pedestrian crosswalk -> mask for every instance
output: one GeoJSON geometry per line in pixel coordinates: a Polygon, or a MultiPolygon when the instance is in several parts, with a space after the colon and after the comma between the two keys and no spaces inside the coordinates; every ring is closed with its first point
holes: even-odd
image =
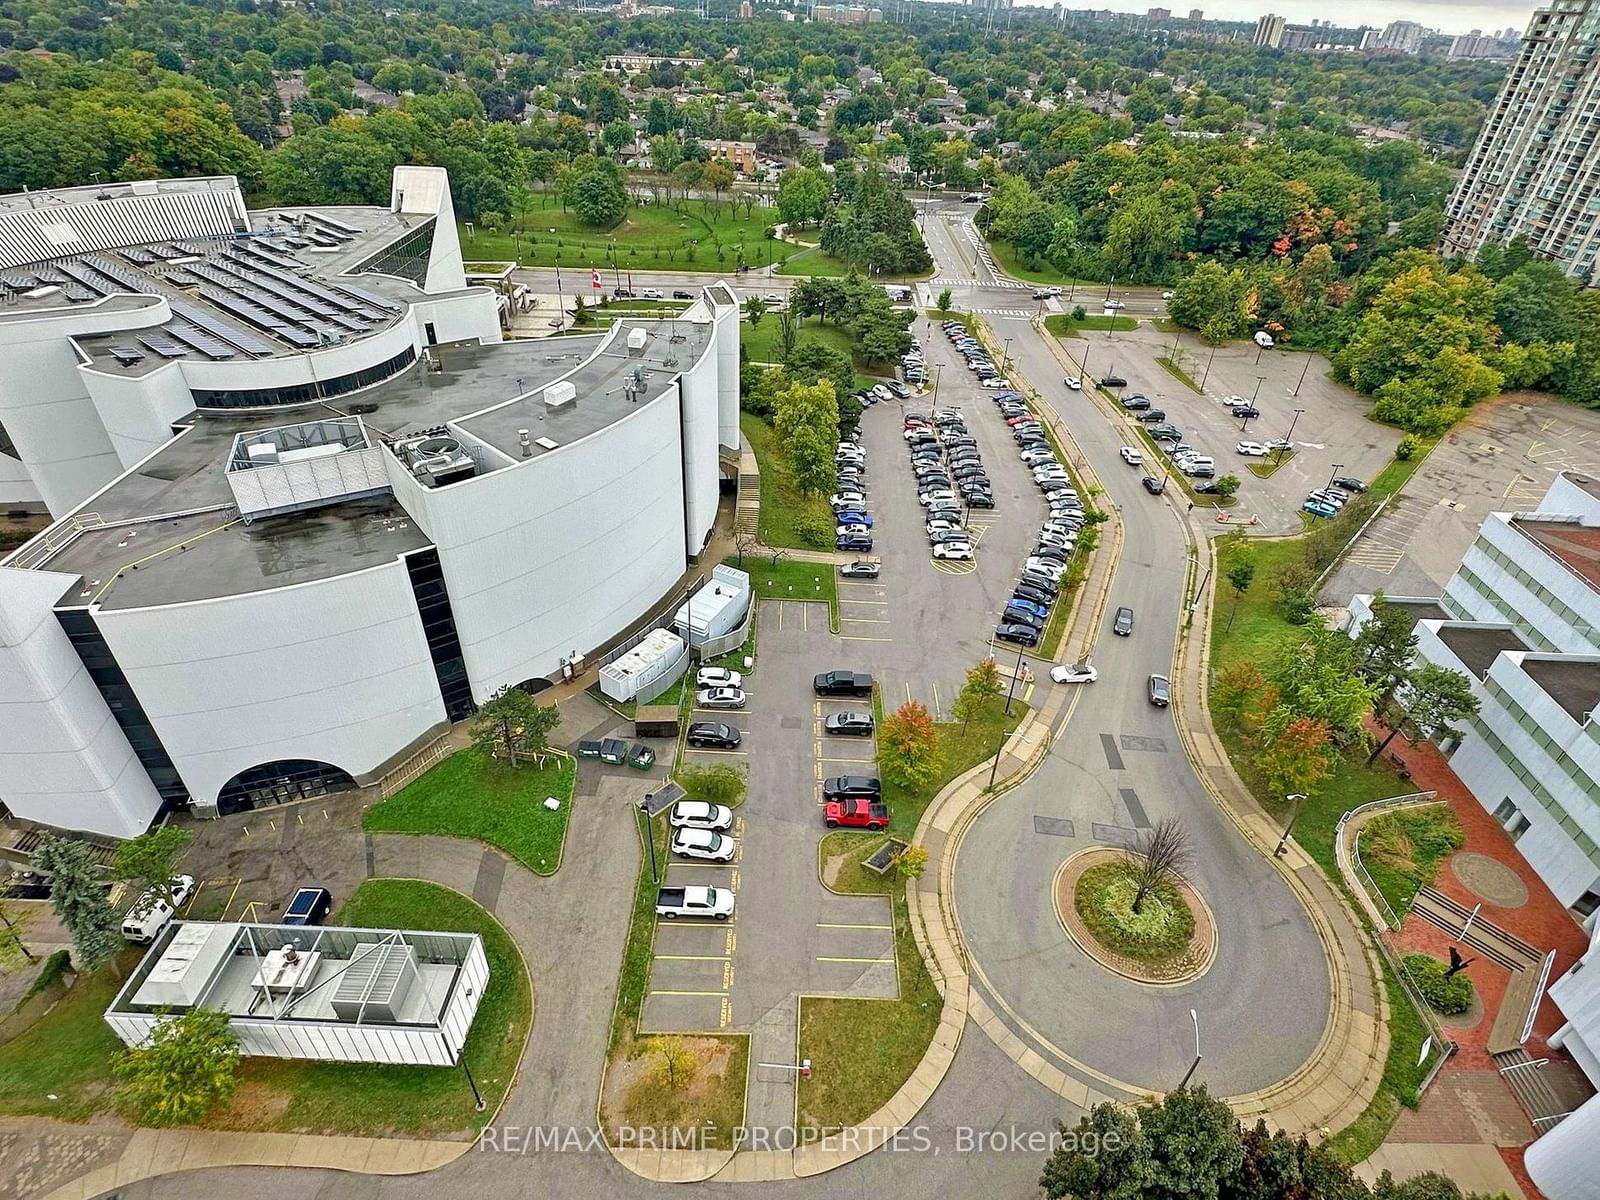
{"type": "Polygon", "coordinates": [[[1005,317],[1022,318],[1027,318],[1033,315],[1032,310],[1022,309],[1007,309],[983,308],[976,310],[979,314],[1005,317]]]}

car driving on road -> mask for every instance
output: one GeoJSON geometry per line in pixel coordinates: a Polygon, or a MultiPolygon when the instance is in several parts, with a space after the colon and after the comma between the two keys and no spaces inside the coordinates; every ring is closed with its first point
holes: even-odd
{"type": "Polygon", "coordinates": [[[1115,613],[1112,630],[1114,634],[1121,636],[1130,636],[1134,628],[1134,610],[1128,606],[1120,606],[1115,613]]]}
{"type": "Polygon", "coordinates": [[[1149,676],[1148,687],[1148,692],[1150,703],[1159,707],[1167,707],[1170,702],[1170,681],[1165,675],[1153,674],[1149,676]]]}

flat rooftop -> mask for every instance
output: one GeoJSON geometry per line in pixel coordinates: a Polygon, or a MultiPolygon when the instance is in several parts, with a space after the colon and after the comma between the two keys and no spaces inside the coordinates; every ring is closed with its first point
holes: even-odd
{"type": "Polygon", "coordinates": [[[1600,705],[1600,661],[1571,656],[1540,656],[1530,655],[1522,659],[1522,670],[1578,724],[1583,724],[1600,705]]]}
{"type": "Polygon", "coordinates": [[[1531,651],[1530,647],[1513,629],[1473,624],[1448,623],[1438,627],[1438,636],[1463,664],[1475,679],[1481,680],[1499,654],[1510,651],[1531,651]]]}
{"type": "MultiPolygon", "coordinates": [[[[1531,516],[1521,516],[1511,519],[1512,526],[1582,577],[1593,587],[1600,589],[1600,527],[1585,526],[1573,521],[1554,520],[1531,516]]],[[[1578,482],[1578,477],[1569,477],[1578,482]]]]}
{"type": "MultiPolygon", "coordinates": [[[[111,609],[191,602],[324,579],[377,566],[432,543],[405,510],[388,494],[242,522],[224,472],[236,437],[249,431],[346,416],[345,409],[316,404],[286,409],[191,413],[184,433],[86,502],[80,511],[97,515],[107,527],[86,529],[36,567],[80,577],[61,600],[67,606],[98,604],[111,609]]],[[[434,347],[437,372],[418,365],[354,398],[375,408],[361,417],[373,440],[390,440],[455,422],[516,462],[521,462],[519,429],[530,430],[534,458],[595,433],[661,395],[710,345],[714,326],[679,319],[619,322],[613,333],[434,347]],[[555,410],[544,404],[543,389],[570,373],[577,399],[555,410]],[[627,351],[628,333],[643,329],[646,343],[637,355],[627,351]]]]}
{"type": "Polygon", "coordinates": [[[1424,620],[1435,620],[1448,621],[1452,619],[1449,613],[1442,608],[1435,599],[1399,598],[1385,596],[1386,602],[1408,613],[1413,623],[1424,620]]]}

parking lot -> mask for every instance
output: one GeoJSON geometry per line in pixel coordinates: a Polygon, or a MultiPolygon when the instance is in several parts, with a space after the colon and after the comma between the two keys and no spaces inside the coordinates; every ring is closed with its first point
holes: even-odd
{"type": "Polygon", "coordinates": [[[919,317],[912,329],[931,369],[937,364],[938,390],[905,402],[879,403],[863,415],[862,443],[867,452],[868,504],[875,516],[873,555],[883,564],[878,580],[840,582],[842,640],[855,651],[851,665],[878,675],[885,712],[915,698],[939,719],[947,721],[968,667],[995,651],[1004,666],[1015,660],[1015,649],[992,645],[991,636],[1045,511],[1041,495],[996,409],[991,392],[977,386],[966,365],[935,325],[919,317]],[[995,509],[973,509],[966,519],[975,554],[972,562],[933,561],[901,428],[906,412],[931,413],[935,407],[961,411],[992,483],[995,509]]]}
{"type": "Polygon", "coordinates": [[[1322,591],[1325,602],[1344,605],[1351,595],[1383,590],[1392,596],[1438,596],[1488,512],[1526,510],[1537,506],[1558,470],[1570,470],[1592,475],[1600,473],[1600,414],[1538,394],[1515,394],[1476,407],[1434,449],[1397,501],[1356,541],[1347,560],[1322,591]]]}
{"type": "Polygon", "coordinates": [[[1136,332],[1090,334],[1062,342],[1074,359],[1081,360],[1087,346],[1089,374],[1097,380],[1113,372],[1129,381],[1126,393],[1143,392],[1183,431],[1185,441],[1215,459],[1217,477],[1232,473],[1242,481],[1232,516],[1257,519],[1270,532],[1297,532],[1302,526],[1299,507],[1310,490],[1325,486],[1335,474],[1369,481],[1390,462],[1401,432],[1366,419],[1369,401],[1327,378],[1329,364],[1321,355],[1261,349],[1248,341],[1211,349],[1189,334],[1178,337],[1180,362],[1197,383],[1204,379],[1204,396],[1194,392],[1155,360],[1171,351],[1175,338],[1144,323],[1136,332]],[[1241,457],[1235,449],[1240,441],[1266,442],[1278,438],[1293,438],[1294,450],[1268,479],[1258,478],[1247,464],[1264,460],[1241,457]],[[1241,396],[1261,411],[1259,418],[1240,421],[1219,401],[1228,394],[1241,396]]]}

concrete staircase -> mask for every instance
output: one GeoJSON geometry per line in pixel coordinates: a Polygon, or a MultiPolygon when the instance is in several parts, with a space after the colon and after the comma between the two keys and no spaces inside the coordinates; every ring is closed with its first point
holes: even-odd
{"type": "Polygon", "coordinates": [[[1521,1046],[1492,1056],[1503,1079],[1514,1094],[1537,1131],[1542,1134],[1568,1114],[1564,1103],[1542,1073],[1543,1060],[1533,1060],[1521,1046]]]}
{"type": "Polygon", "coordinates": [[[739,455],[737,495],[734,524],[734,534],[755,538],[759,533],[760,499],[760,469],[754,454],[745,442],[739,455]]]}

